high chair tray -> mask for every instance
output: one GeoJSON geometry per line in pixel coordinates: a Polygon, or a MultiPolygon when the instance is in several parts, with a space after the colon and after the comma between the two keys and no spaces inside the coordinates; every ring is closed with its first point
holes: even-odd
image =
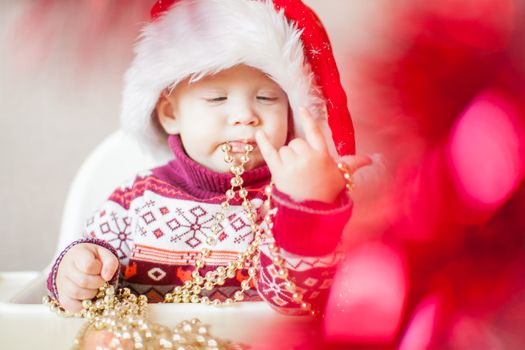
{"type": "MultiPolygon", "coordinates": [[[[287,316],[279,314],[263,302],[246,302],[228,306],[211,306],[196,304],[151,304],[147,307],[151,321],[173,326],[181,321],[196,318],[211,326],[210,331],[214,336],[248,344],[254,349],[289,349],[308,342],[318,336],[313,330],[313,321],[308,317],[287,316]]],[[[41,303],[42,296],[46,294],[45,283],[47,273],[32,272],[0,272],[0,349],[69,349],[77,333],[84,322],[83,319],[61,318],[49,311],[47,307],[41,303]]]]}

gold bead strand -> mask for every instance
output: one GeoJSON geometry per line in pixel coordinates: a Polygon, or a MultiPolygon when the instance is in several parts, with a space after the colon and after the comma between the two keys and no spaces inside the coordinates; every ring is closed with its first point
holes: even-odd
{"type": "MultiPolygon", "coordinates": [[[[265,224],[264,231],[265,231],[264,235],[268,244],[271,257],[271,263],[277,273],[278,277],[285,281],[285,288],[291,295],[291,299],[300,306],[302,310],[312,315],[316,315],[318,313],[313,309],[311,304],[303,301],[304,297],[302,292],[290,278],[288,269],[285,266],[285,261],[281,255],[281,249],[275,243],[275,239],[272,232],[274,211],[268,210],[264,219],[265,224]]],[[[267,209],[271,208],[271,196],[273,183],[270,183],[265,189],[266,197],[265,206],[267,209]]]]}
{"type": "Polygon", "coordinates": [[[346,184],[345,186],[348,191],[351,192],[355,189],[355,184],[353,180],[353,173],[349,168],[347,164],[341,161],[337,163],[338,168],[343,174],[346,184]]]}
{"type": "MultiPolygon", "coordinates": [[[[271,201],[272,183],[266,187],[265,191],[267,198],[263,206],[268,210],[264,220],[266,224],[265,231],[265,236],[269,244],[268,246],[274,267],[277,272],[279,277],[285,280],[285,289],[292,294],[291,295],[293,301],[300,305],[301,309],[308,312],[314,316],[317,312],[311,308],[313,307],[310,303],[303,301],[304,296],[297,286],[292,280],[288,278],[288,270],[284,267],[285,262],[280,253],[280,248],[275,243],[272,230],[273,222],[271,207],[271,201]]],[[[345,186],[348,191],[352,192],[355,186],[353,179],[353,174],[347,165],[341,161],[337,163],[338,168],[343,174],[346,183],[345,186]]]]}
{"type": "MultiPolygon", "coordinates": [[[[203,248],[200,255],[196,258],[195,269],[192,273],[192,280],[188,280],[181,286],[175,287],[173,293],[166,294],[164,302],[172,303],[185,302],[212,304],[216,305],[222,303],[218,300],[210,301],[209,298],[200,295],[203,290],[212,290],[215,286],[224,284],[226,279],[235,277],[236,272],[247,267],[249,261],[258,260],[258,256],[261,244],[249,246],[247,251],[238,255],[236,260],[229,262],[226,267],[219,266],[214,270],[209,271],[202,277],[199,270],[205,266],[205,259],[210,253],[209,248],[203,248]]],[[[226,199],[221,204],[221,209],[226,211],[230,206],[229,201],[234,198],[236,193],[235,189],[238,187],[239,197],[243,199],[243,207],[247,213],[254,236],[258,235],[259,227],[256,223],[256,215],[252,208],[251,203],[247,198],[248,192],[243,186],[243,181],[241,176],[244,172],[244,165],[250,160],[249,155],[253,150],[253,145],[245,145],[245,153],[241,157],[239,165],[232,165],[229,170],[233,175],[231,182],[231,188],[227,190],[225,195],[226,199]]],[[[219,231],[220,221],[225,219],[225,215],[222,211],[215,214],[214,218],[215,222],[212,226],[212,233],[215,236],[210,236],[206,243],[212,246],[217,243],[219,231]]],[[[242,286],[241,284],[241,289],[234,294],[234,299],[229,298],[224,301],[227,304],[244,299],[238,292],[242,293],[250,288],[249,283],[253,277],[251,275],[242,286]]],[[[229,153],[232,147],[228,144],[222,144],[221,149],[225,154],[224,160],[228,163],[233,163],[233,158],[229,153]]],[[[261,242],[262,238],[257,238],[255,242],[261,242]]]]}
{"type": "Polygon", "coordinates": [[[78,312],[72,312],[68,311],[62,307],[58,301],[58,300],[53,297],[47,295],[42,298],[42,300],[43,304],[47,306],[51,311],[62,317],[71,318],[80,318],[84,317],[83,310],[82,310],[78,312]]]}

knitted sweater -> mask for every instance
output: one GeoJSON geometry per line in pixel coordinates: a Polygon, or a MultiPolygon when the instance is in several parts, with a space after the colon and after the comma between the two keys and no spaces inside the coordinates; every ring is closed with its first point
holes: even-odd
{"type": "MultiPolygon", "coordinates": [[[[225,265],[240,253],[245,251],[254,238],[248,219],[237,197],[231,200],[215,246],[208,246],[205,239],[212,235],[211,228],[214,222],[214,214],[221,210],[220,203],[225,200],[225,191],[230,188],[231,174],[214,172],[193,161],[185,154],[179,137],[171,136],[168,142],[175,158],[165,165],[137,175],[132,181],[116,189],[98,211],[88,219],[83,232],[84,239],[71,243],[57,258],[48,279],[48,289],[53,296],[58,299],[55,281],[59,263],[66,252],[76,244],[84,242],[99,244],[111,250],[118,258],[121,264],[118,275],[118,286],[130,288],[134,293],[146,295],[151,303],[161,301],[164,295],[191,278],[191,273],[195,267],[195,262],[202,248],[207,247],[211,252],[201,273],[225,265]]],[[[319,308],[324,303],[332,280],[336,265],[342,254],[336,249],[344,227],[351,214],[352,202],[344,190],[332,205],[315,201],[297,202],[275,188],[272,193],[272,203],[276,210],[272,232],[289,271],[289,276],[303,292],[304,300],[319,308]]],[[[300,305],[295,302],[272,266],[267,242],[263,242],[257,274],[251,289],[247,291],[245,300],[264,300],[282,313],[300,314],[300,305]]],[[[271,175],[267,167],[263,166],[246,172],[242,176],[253,208],[262,208],[264,187],[269,183],[271,175]]],[[[230,297],[239,289],[242,281],[248,278],[247,270],[241,270],[223,285],[202,293],[212,300],[217,298],[223,300],[230,297]]]]}

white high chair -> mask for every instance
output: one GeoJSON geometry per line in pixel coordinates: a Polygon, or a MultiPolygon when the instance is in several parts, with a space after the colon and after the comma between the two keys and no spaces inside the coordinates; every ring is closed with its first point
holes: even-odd
{"type": "MultiPolygon", "coordinates": [[[[212,334],[219,337],[249,344],[255,349],[286,349],[308,341],[308,337],[319,336],[312,333],[312,321],[308,318],[280,315],[263,302],[246,302],[228,306],[215,307],[197,304],[149,304],[149,316],[153,321],[173,326],[183,320],[198,318],[204,323],[211,325],[212,334]]],[[[166,162],[170,154],[156,154],[150,157],[144,154],[136,141],[121,131],[117,131],[100,144],[88,157],[76,175],[69,192],[63,215],[55,257],[72,241],[80,237],[81,231],[86,219],[111,193],[115,188],[141,170],[148,169],[166,162]]],[[[67,319],[58,317],[41,304],[42,297],[47,294],[46,282],[50,266],[41,272],[0,273],[0,342],[2,348],[21,348],[66,349],[70,348],[77,333],[84,321],[79,319],[67,319]]]]}

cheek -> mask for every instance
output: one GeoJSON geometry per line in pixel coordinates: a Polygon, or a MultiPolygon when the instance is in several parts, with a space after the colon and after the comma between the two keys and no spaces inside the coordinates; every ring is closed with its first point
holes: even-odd
{"type": "Polygon", "coordinates": [[[202,125],[207,125],[209,124],[204,124],[197,120],[181,124],[181,131],[180,135],[187,154],[191,157],[197,160],[208,154],[210,146],[209,147],[210,142],[209,127],[202,127],[202,125]]]}
{"type": "Polygon", "coordinates": [[[194,143],[198,143],[203,149],[208,144],[212,142],[220,127],[220,122],[219,118],[208,110],[201,108],[194,108],[191,113],[181,120],[181,133],[185,133],[187,134],[186,138],[194,140],[194,143]]]}
{"type": "Polygon", "coordinates": [[[289,114],[287,108],[282,108],[276,115],[274,120],[273,129],[273,136],[274,134],[273,140],[275,146],[282,146],[289,140],[290,126],[291,114],[289,114]]]}
{"type": "Polygon", "coordinates": [[[196,155],[206,156],[213,151],[215,147],[213,142],[214,140],[213,136],[210,132],[211,126],[208,124],[203,124],[208,126],[206,127],[194,127],[185,130],[186,132],[181,133],[182,139],[185,140],[185,145],[191,148],[192,153],[196,155]]]}
{"type": "Polygon", "coordinates": [[[280,128],[279,129],[279,138],[278,142],[281,147],[291,140],[289,132],[287,123],[282,123],[280,128]]]}

